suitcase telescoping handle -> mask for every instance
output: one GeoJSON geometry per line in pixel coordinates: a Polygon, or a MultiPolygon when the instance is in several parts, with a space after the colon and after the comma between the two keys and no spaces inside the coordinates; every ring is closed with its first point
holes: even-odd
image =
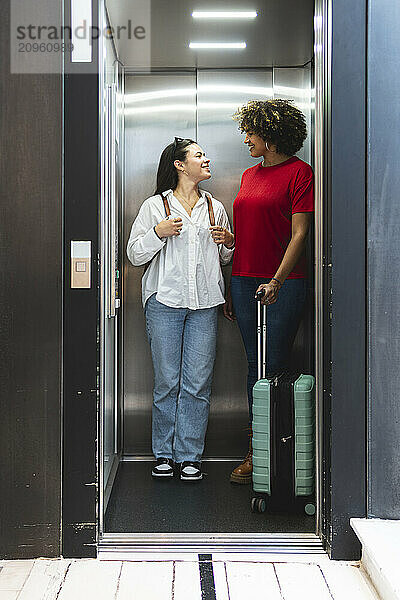
{"type": "Polygon", "coordinates": [[[257,293],[255,297],[257,301],[257,340],[258,362],[258,379],[266,379],[266,360],[267,338],[267,306],[262,304],[261,300],[265,292],[264,288],[257,293]],[[260,316],[262,311],[262,317],[260,316]]]}

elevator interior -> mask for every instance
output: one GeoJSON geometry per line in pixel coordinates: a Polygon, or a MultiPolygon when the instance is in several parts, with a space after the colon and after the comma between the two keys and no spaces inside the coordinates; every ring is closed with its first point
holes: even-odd
{"type": "MultiPolygon", "coordinates": [[[[212,178],[202,186],[223,202],[231,219],[233,201],[239,188],[241,173],[254,164],[231,117],[235,110],[250,99],[289,98],[306,114],[309,135],[298,157],[314,164],[313,2],[258,0],[207,2],[198,3],[194,0],[153,0],[139,5],[138,14],[148,26],[149,36],[143,48],[122,36],[102,41],[100,58],[101,204],[101,266],[100,387],[101,391],[100,450],[100,533],[137,535],[168,534],[249,533],[266,536],[271,533],[300,534],[316,532],[314,517],[259,514],[250,513],[250,487],[230,485],[229,473],[247,451],[246,361],[237,326],[219,316],[218,344],[210,415],[203,466],[207,476],[200,484],[186,486],[178,481],[159,482],[151,480],[151,413],[152,365],[144,327],[140,282],[143,270],[129,264],[125,251],[131,225],[143,200],[154,193],[156,171],[161,150],[176,136],[195,139],[206,151],[211,161],[212,178]],[[255,11],[257,16],[250,19],[195,19],[191,14],[196,11],[255,11]],[[246,48],[191,49],[191,42],[246,42],[246,48]]],[[[292,352],[293,368],[315,374],[312,231],[309,237],[309,291],[308,306],[292,352]]],[[[101,25],[125,25],[134,12],[128,0],[109,0],[100,13],[101,25]]],[[[229,266],[224,275],[229,281],[229,266]]]]}

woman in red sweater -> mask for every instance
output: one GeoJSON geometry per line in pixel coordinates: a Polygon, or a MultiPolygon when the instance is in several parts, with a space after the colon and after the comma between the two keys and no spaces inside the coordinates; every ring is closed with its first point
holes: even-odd
{"type": "MultiPolygon", "coordinates": [[[[224,308],[224,315],[232,321],[236,316],[244,344],[248,362],[248,396],[250,425],[252,420],[252,389],[257,379],[256,316],[255,293],[263,288],[265,292],[262,302],[268,305],[267,344],[267,374],[271,376],[287,369],[291,347],[301,319],[306,295],[306,267],[304,248],[314,208],[313,189],[313,173],[310,166],[295,156],[302,146],[307,135],[305,119],[301,111],[285,100],[268,100],[264,101],[250,101],[234,115],[245,138],[251,157],[263,159],[243,173],[240,189],[233,205],[233,216],[235,239],[235,246],[230,293],[224,308]]],[[[252,471],[251,436],[249,452],[244,461],[231,473],[231,482],[250,483],[252,471]]]]}

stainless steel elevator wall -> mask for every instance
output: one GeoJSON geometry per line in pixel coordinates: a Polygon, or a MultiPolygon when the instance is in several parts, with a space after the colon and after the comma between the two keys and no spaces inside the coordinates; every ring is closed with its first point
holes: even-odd
{"type": "MultiPolygon", "coordinates": [[[[176,136],[195,138],[196,133],[195,78],[193,73],[172,74],[125,76],[125,182],[124,237],[125,248],[132,223],[144,199],[153,194],[155,187],[157,166],[162,149],[176,136]]],[[[151,358],[144,327],[143,311],[141,301],[141,278],[144,268],[135,268],[127,261],[125,253],[123,265],[124,293],[123,305],[124,319],[124,454],[151,454],[151,410],[152,368],[151,358]]]]}
{"type": "MultiPolygon", "coordinates": [[[[304,110],[310,125],[312,107],[310,70],[306,68],[282,69],[208,69],[175,73],[129,74],[125,81],[125,173],[124,242],[126,247],[131,225],[144,199],[153,194],[158,161],[162,150],[175,136],[195,138],[203,147],[211,160],[212,179],[202,185],[223,203],[231,219],[233,201],[238,190],[242,171],[255,163],[243,143],[243,138],[231,116],[238,107],[250,99],[279,97],[292,98],[304,110]]],[[[124,255],[123,260],[124,292],[124,454],[151,455],[151,412],[152,364],[144,327],[140,281],[144,269],[132,267],[124,255]]],[[[218,344],[205,457],[239,457],[245,449],[247,420],[246,363],[243,347],[237,326],[225,320],[220,312],[218,344]]],[[[305,324],[295,342],[301,357],[312,342],[311,323],[305,324]]],[[[300,157],[310,162],[311,147],[309,135],[300,157]]],[[[229,279],[230,267],[225,269],[225,275],[229,279]]]]}

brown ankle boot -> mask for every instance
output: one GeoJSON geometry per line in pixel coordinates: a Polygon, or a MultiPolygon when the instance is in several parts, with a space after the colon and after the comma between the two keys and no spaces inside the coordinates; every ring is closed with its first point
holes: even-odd
{"type": "Polygon", "coordinates": [[[230,481],[234,483],[243,484],[250,484],[252,481],[252,431],[249,434],[249,450],[245,458],[242,463],[235,468],[232,472],[230,476],[230,481]]]}

